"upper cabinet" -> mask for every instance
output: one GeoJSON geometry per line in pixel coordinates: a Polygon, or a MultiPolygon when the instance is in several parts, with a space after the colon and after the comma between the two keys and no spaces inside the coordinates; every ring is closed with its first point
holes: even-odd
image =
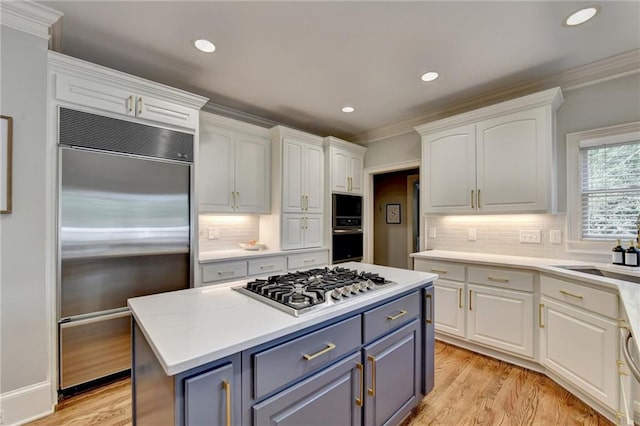
{"type": "Polygon", "coordinates": [[[49,63],[53,95],[58,102],[76,105],[86,110],[130,117],[151,124],[162,124],[189,129],[198,129],[199,110],[208,99],[176,89],[63,55],[49,51],[49,63]]]}
{"type": "Polygon", "coordinates": [[[519,213],[554,212],[556,208],[555,131],[555,112],[563,100],[560,88],[555,88],[538,93],[423,125],[415,128],[422,136],[422,168],[425,181],[422,186],[423,212],[444,214],[455,213],[519,213]]]}
{"type": "Polygon", "coordinates": [[[200,212],[215,213],[245,213],[266,214],[270,212],[270,145],[268,129],[203,112],[201,114],[199,156],[196,164],[200,212]]]}
{"type": "Polygon", "coordinates": [[[348,193],[362,195],[363,189],[363,165],[364,155],[366,148],[355,144],[343,141],[334,137],[327,137],[325,140],[325,146],[328,157],[327,163],[329,166],[329,171],[331,187],[331,192],[348,193]]]}

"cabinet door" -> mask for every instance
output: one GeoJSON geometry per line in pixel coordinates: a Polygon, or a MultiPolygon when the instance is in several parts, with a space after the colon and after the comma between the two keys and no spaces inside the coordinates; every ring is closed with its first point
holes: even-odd
{"type": "Polygon", "coordinates": [[[197,110],[168,102],[164,100],[146,96],[138,96],[136,99],[136,117],[161,123],[180,126],[185,128],[196,129],[199,115],[197,110]]]}
{"type": "Polygon", "coordinates": [[[282,249],[286,250],[289,249],[296,249],[304,247],[304,220],[301,215],[284,214],[282,217],[282,249]]]}
{"type": "Polygon", "coordinates": [[[135,116],[135,96],[129,91],[120,89],[116,87],[62,74],[56,74],[55,93],[56,99],[115,113],[131,116],[135,116]]]}
{"type": "Polygon", "coordinates": [[[475,193],[476,181],[475,160],[475,125],[468,125],[423,137],[423,156],[422,163],[426,179],[423,185],[424,212],[441,213],[450,213],[471,212],[475,211],[477,194],[475,193]]]}
{"type": "Polygon", "coordinates": [[[540,329],[540,360],[543,365],[608,407],[614,410],[618,407],[617,382],[617,365],[618,333],[616,323],[579,309],[542,297],[543,313],[540,329]]]}
{"type": "Polygon", "coordinates": [[[323,181],[324,177],[323,160],[323,154],[322,147],[314,146],[309,145],[305,147],[303,172],[304,192],[307,198],[305,206],[305,211],[309,213],[314,213],[323,214],[323,200],[324,196],[323,189],[324,188],[323,181]]]}
{"type": "Polygon", "coordinates": [[[427,395],[434,387],[435,364],[435,337],[434,333],[435,317],[435,305],[434,296],[435,290],[434,286],[430,286],[422,291],[423,295],[423,313],[422,317],[423,321],[422,327],[423,327],[422,345],[423,351],[422,357],[423,373],[423,384],[422,391],[423,395],[427,395]]]}
{"type": "Polygon", "coordinates": [[[309,248],[314,247],[318,247],[322,246],[323,238],[323,223],[321,215],[309,215],[305,216],[304,223],[304,246],[309,248]]]}
{"type": "Polygon", "coordinates": [[[465,297],[464,284],[443,280],[438,280],[434,283],[435,289],[435,330],[441,332],[461,337],[465,337],[465,297]]]}
{"type": "Polygon", "coordinates": [[[363,194],[363,156],[359,154],[354,153],[350,153],[349,164],[350,164],[349,171],[350,169],[351,185],[350,192],[357,194],[363,194]]]}
{"type": "Polygon", "coordinates": [[[533,357],[533,294],[509,290],[472,285],[468,285],[467,338],[472,341],[529,357],[533,357]]]}
{"type": "Polygon", "coordinates": [[[364,425],[396,424],[416,406],[421,383],[420,370],[420,323],[417,319],[393,333],[364,348],[365,374],[365,414],[364,425]]]}
{"type": "Polygon", "coordinates": [[[349,174],[348,170],[349,164],[349,154],[347,151],[334,147],[330,147],[331,169],[331,192],[348,192],[349,188],[348,183],[349,174]]]}
{"type": "Polygon", "coordinates": [[[357,425],[361,425],[361,411],[362,391],[363,370],[358,367],[361,353],[357,353],[336,364],[323,370],[298,384],[283,391],[253,407],[253,415],[256,426],[264,425],[291,426],[357,425]]]}
{"type": "Polygon", "coordinates": [[[241,395],[240,390],[239,369],[234,376],[233,363],[225,365],[184,380],[185,426],[196,426],[234,424],[240,424],[240,401],[241,395]]]}
{"type": "Polygon", "coordinates": [[[199,205],[201,211],[221,213],[227,213],[234,212],[234,202],[232,194],[234,190],[234,165],[235,161],[234,146],[234,132],[203,124],[200,135],[198,164],[197,165],[197,174],[199,189],[199,205]]]}
{"type": "Polygon", "coordinates": [[[302,196],[306,195],[303,189],[303,169],[304,147],[302,143],[289,138],[284,138],[282,147],[283,151],[282,178],[282,192],[283,212],[298,213],[302,211],[303,205],[302,196]]]}
{"type": "Polygon", "coordinates": [[[270,148],[269,141],[261,137],[236,133],[235,146],[235,186],[237,211],[245,213],[269,213],[270,187],[270,148]]]}
{"type": "Polygon", "coordinates": [[[552,172],[549,152],[552,148],[552,144],[545,135],[552,132],[547,131],[546,106],[516,113],[477,123],[477,187],[479,193],[479,212],[531,212],[547,210],[547,183],[552,172]]]}

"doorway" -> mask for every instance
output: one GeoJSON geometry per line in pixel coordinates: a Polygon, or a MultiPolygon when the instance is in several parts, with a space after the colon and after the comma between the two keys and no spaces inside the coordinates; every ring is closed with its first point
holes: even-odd
{"type": "Polygon", "coordinates": [[[409,254],[415,251],[419,244],[418,238],[419,230],[419,169],[413,169],[395,171],[373,175],[373,264],[403,268],[411,268],[409,254]]]}

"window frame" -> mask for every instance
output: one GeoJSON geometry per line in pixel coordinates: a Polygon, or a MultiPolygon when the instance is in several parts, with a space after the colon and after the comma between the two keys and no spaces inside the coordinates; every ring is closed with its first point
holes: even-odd
{"type": "Polygon", "coordinates": [[[582,240],[582,191],[580,155],[580,145],[585,143],[601,145],[614,144],[627,141],[631,138],[640,139],[640,121],[635,122],[566,134],[567,171],[567,250],[571,252],[596,253],[602,254],[603,249],[612,249],[612,244],[617,238],[594,240],[582,240]]]}

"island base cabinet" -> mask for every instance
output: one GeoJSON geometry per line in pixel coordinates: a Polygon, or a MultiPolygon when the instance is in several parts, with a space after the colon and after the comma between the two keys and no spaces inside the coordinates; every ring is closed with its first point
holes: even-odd
{"type": "Polygon", "coordinates": [[[224,425],[239,424],[240,420],[239,403],[240,399],[239,390],[235,385],[233,364],[229,363],[224,365],[188,378],[184,380],[184,399],[185,403],[184,422],[185,426],[224,425]]]}
{"type": "Polygon", "coordinates": [[[292,387],[258,404],[253,406],[253,422],[254,426],[270,425],[276,426],[350,425],[361,425],[362,385],[363,376],[362,364],[359,363],[361,354],[357,352],[347,358],[292,387]]]}
{"type": "Polygon", "coordinates": [[[540,332],[540,360],[543,365],[612,410],[618,410],[617,368],[618,332],[616,323],[586,311],[577,309],[542,296],[541,305],[542,317],[539,322],[540,332]]]}
{"type": "Polygon", "coordinates": [[[417,319],[407,325],[369,345],[364,348],[365,376],[365,410],[364,424],[368,426],[389,425],[399,424],[402,419],[417,405],[421,382],[420,375],[420,335],[421,327],[417,319]]]}

